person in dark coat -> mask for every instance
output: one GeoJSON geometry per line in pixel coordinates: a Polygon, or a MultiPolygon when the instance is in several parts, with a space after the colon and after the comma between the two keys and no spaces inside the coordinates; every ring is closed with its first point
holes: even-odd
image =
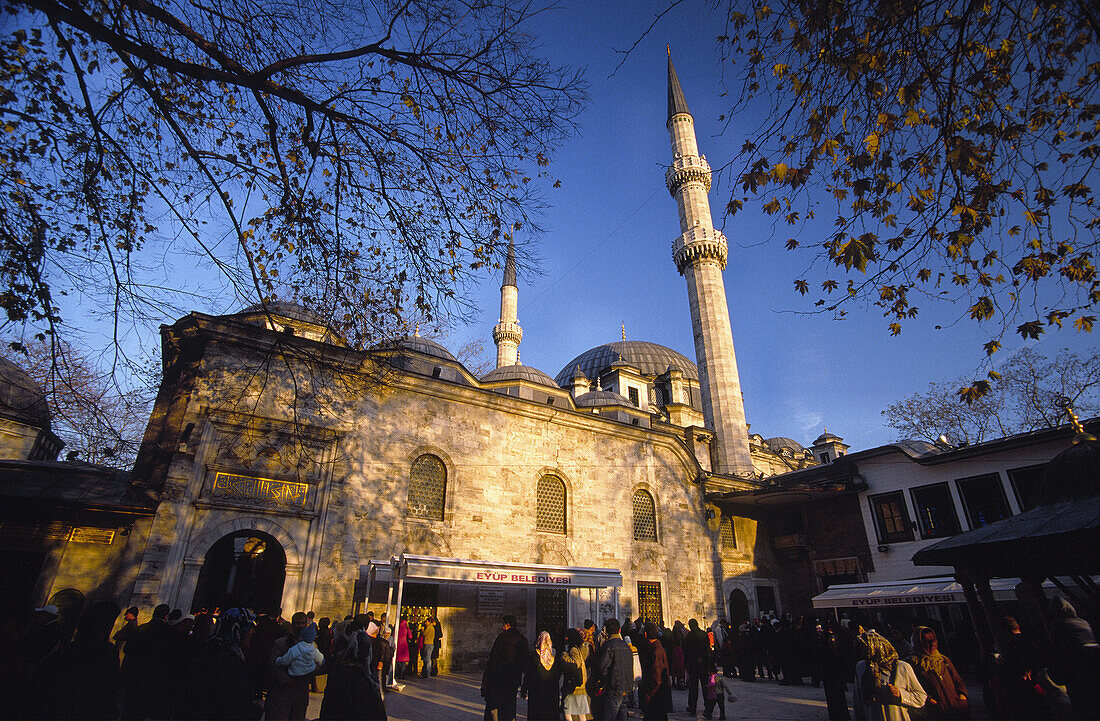
{"type": "Polygon", "coordinates": [[[687,714],[695,714],[700,690],[706,665],[710,655],[709,641],[706,633],[700,628],[697,619],[690,619],[688,624],[689,630],[684,643],[685,662],[687,670],[689,688],[687,710],[687,714]]]}
{"type": "Polygon", "coordinates": [[[288,667],[276,665],[276,660],[288,652],[299,640],[299,636],[308,624],[308,618],[304,612],[295,612],[291,618],[291,633],[274,640],[267,658],[266,678],[271,679],[266,699],[265,710],[265,721],[299,721],[305,718],[309,699],[309,677],[291,678],[288,667]]]}
{"type": "Polygon", "coordinates": [[[564,670],[562,660],[556,656],[549,633],[543,630],[539,635],[529,660],[521,687],[521,695],[528,699],[527,720],[532,721],[558,721],[560,716],[561,698],[561,681],[564,670]]]}
{"type": "Polygon", "coordinates": [[[127,652],[122,664],[122,673],[125,699],[124,718],[133,719],[156,718],[169,718],[170,704],[168,674],[178,671],[167,666],[171,651],[173,629],[167,625],[167,618],[171,610],[167,604],[161,604],[155,607],[151,619],[147,623],[139,625],[127,643],[127,652]]]}
{"type": "Polygon", "coordinates": [[[132,638],[138,627],[137,619],[139,614],[139,610],[135,605],[127,609],[124,616],[124,625],[113,635],[112,639],[121,657],[125,652],[125,644],[132,638]]]}
{"type": "Polygon", "coordinates": [[[371,638],[365,632],[361,617],[347,622],[344,634],[334,640],[332,659],[328,664],[329,668],[327,683],[319,717],[322,721],[337,720],[386,721],[387,716],[377,674],[372,671],[374,664],[371,638]]]}
{"type": "Polygon", "coordinates": [[[44,659],[32,677],[27,693],[33,700],[29,708],[35,719],[117,719],[119,714],[118,701],[119,661],[117,647],[107,639],[121,609],[112,601],[98,601],[88,606],[80,618],[74,639],[58,648],[44,659]]]}
{"type": "Polygon", "coordinates": [[[668,719],[668,714],[672,709],[671,682],[667,655],[659,639],[659,630],[655,624],[648,622],[645,626],[645,647],[647,651],[644,655],[642,674],[639,692],[640,705],[646,721],[664,721],[668,719]]]}
{"type": "Polygon", "coordinates": [[[1045,665],[1040,651],[1034,642],[1024,636],[1016,619],[1012,617],[1006,617],[1001,621],[1007,634],[999,669],[1004,687],[1000,700],[1000,712],[1003,717],[1009,719],[1033,719],[1042,717],[1046,713],[1045,702],[1036,689],[1039,672],[1045,665]]]}
{"type": "Polygon", "coordinates": [[[193,669],[190,699],[191,705],[190,714],[180,714],[193,719],[258,719],[255,688],[245,662],[245,651],[251,642],[256,626],[256,617],[250,609],[234,608],[220,614],[212,635],[203,646],[193,669]]]}
{"type": "Polygon", "coordinates": [[[633,652],[620,635],[620,624],[615,618],[605,620],[604,631],[608,638],[601,647],[598,669],[600,692],[598,697],[599,717],[602,721],[627,721],[627,696],[631,693],[634,683],[633,660],[633,652]]]}
{"type": "Polygon", "coordinates": [[[1052,641],[1052,661],[1050,669],[1056,681],[1065,685],[1076,717],[1080,719],[1100,719],[1100,685],[1096,681],[1100,676],[1100,651],[1091,628],[1087,622],[1079,618],[1073,606],[1063,598],[1056,597],[1051,600],[1051,612],[1050,633],[1052,641]]]}
{"type": "Polygon", "coordinates": [[[502,619],[502,630],[495,640],[490,652],[484,673],[481,688],[481,695],[486,701],[484,716],[485,721],[514,721],[516,714],[516,698],[528,660],[528,640],[515,626],[516,620],[513,615],[505,615],[502,619]]]}
{"type": "Polygon", "coordinates": [[[829,721],[849,721],[850,717],[847,701],[847,684],[850,679],[854,664],[850,652],[851,642],[841,628],[838,630],[831,619],[826,624],[820,653],[821,663],[821,679],[827,703],[829,721]]]}

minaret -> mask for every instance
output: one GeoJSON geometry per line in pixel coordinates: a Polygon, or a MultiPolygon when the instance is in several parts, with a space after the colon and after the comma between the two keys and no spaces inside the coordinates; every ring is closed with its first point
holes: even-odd
{"type": "Polygon", "coordinates": [[[712,181],[709,164],[698,152],[693,119],[688,108],[669,53],[668,66],[668,127],[674,159],[666,174],[666,185],[677,202],[682,233],[673,243],[673,255],[678,271],[686,278],[689,298],[705,421],[715,432],[714,446],[715,472],[750,475],[753,471],[743,404],[722,273],[727,264],[727,242],[723,234],[713,227],[708,196],[712,181]]]}
{"type": "Polygon", "coordinates": [[[522,330],[518,321],[518,289],[516,283],[514,241],[510,236],[501,292],[501,306],[499,322],[493,329],[492,338],[497,347],[497,368],[518,364],[518,347],[522,339],[522,330]]]}

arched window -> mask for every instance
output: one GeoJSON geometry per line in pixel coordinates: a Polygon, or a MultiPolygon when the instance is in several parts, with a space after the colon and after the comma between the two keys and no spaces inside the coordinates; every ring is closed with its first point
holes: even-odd
{"type": "Polygon", "coordinates": [[[652,496],[646,490],[637,490],[633,496],[633,535],[635,540],[657,541],[657,533],[655,504],[652,496]]]}
{"type": "Polygon", "coordinates": [[[537,485],[536,516],[536,530],[541,531],[566,534],[566,489],[563,481],[556,477],[548,475],[540,478],[537,485]]]}
{"type": "Polygon", "coordinates": [[[446,469],[442,461],[437,456],[425,454],[418,457],[413,463],[409,488],[407,513],[409,517],[443,521],[446,486],[446,469]]]}

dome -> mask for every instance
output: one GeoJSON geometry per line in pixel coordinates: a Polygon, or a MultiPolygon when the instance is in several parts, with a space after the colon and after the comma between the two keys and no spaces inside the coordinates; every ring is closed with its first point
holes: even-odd
{"type": "Polygon", "coordinates": [[[37,382],[24,370],[6,358],[0,357],[0,416],[43,429],[50,429],[50,414],[45,394],[37,382]]]}
{"type": "Polygon", "coordinates": [[[843,442],[842,438],[834,434],[827,431],[827,428],[823,434],[816,439],[813,444],[815,446],[833,442],[843,442]]]}
{"type": "Polygon", "coordinates": [[[415,335],[405,336],[382,342],[374,347],[381,349],[401,348],[415,351],[430,356],[445,360],[457,362],[456,358],[442,345],[430,339],[415,335]]]}
{"type": "Polygon", "coordinates": [[[269,314],[281,316],[291,320],[322,326],[327,326],[326,321],[319,315],[294,302],[281,300],[274,300],[266,304],[258,303],[251,305],[241,311],[236,315],[256,315],[265,316],[269,314]]]}
{"type": "Polygon", "coordinates": [[[786,437],[775,437],[764,440],[764,442],[772,451],[777,452],[783,449],[788,450],[796,454],[803,454],[807,450],[798,442],[786,437]]]}
{"type": "Polygon", "coordinates": [[[667,347],[654,343],[642,341],[617,341],[593,348],[581,354],[565,365],[555,378],[557,384],[564,387],[570,383],[578,367],[589,378],[598,378],[604,370],[619,362],[620,356],[623,362],[638,369],[645,376],[659,376],[664,374],[670,367],[681,370],[686,378],[698,381],[699,376],[696,364],[682,354],[667,347]]]}
{"type": "Polygon", "coordinates": [[[537,384],[555,388],[559,387],[549,375],[532,367],[517,364],[502,367],[492,370],[481,378],[481,382],[486,383],[504,381],[524,380],[537,384]]]}
{"type": "Polygon", "coordinates": [[[598,390],[582,394],[575,399],[575,404],[579,407],[588,407],[592,408],[597,407],[622,406],[634,409],[635,407],[626,397],[611,391],[598,390]]]}

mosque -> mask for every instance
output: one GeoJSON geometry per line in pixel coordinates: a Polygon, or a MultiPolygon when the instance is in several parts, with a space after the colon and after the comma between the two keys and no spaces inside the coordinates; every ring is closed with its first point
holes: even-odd
{"type": "MultiPolygon", "coordinates": [[[[517,361],[523,333],[517,313],[518,287],[512,249],[504,268],[499,322],[491,332],[497,351],[496,368],[478,379],[442,345],[414,334],[364,350],[351,349],[318,318],[296,305],[277,302],[218,317],[194,312],[162,329],[163,380],[133,472],[80,481],[100,491],[93,504],[80,505],[83,491],[40,489],[37,512],[59,514],[65,492],[74,505],[53,542],[24,584],[37,603],[68,586],[107,588],[121,603],[149,609],[158,602],[190,610],[245,604],[261,609],[308,610],[335,618],[366,607],[419,618],[436,613],[444,627],[442,667],[469,668],[482,656],[501,613],[514,613],[527,635],[612,616],[641,616],[670,625],[674,619],[726,617],[806,605],[785,591],[783,549],[771,541],[784,523],[763,509],[742,515],[707,499],[765,487],[769,476],[826,462],[847,450],[839,437],[824,433],[809,450],[791,440],[750,434],[744,411],[722,274],[728,254],[726,238],[713,227],[708,198],[712,172],[696,143],[694,123],[670,57],[668,65],[668,126],[672,155],[664,180],[678,207],[681,234],[673,242],[673,261],[688,285],[696,361],[659,343],[621,339],[581,352],[552,376],[517,361]]],[[[21,458],[49,464],[61,446],[48,430],[23,441],[21,458]]],[[[24,427],[44,423],[24,414],[24,427]]]]}

